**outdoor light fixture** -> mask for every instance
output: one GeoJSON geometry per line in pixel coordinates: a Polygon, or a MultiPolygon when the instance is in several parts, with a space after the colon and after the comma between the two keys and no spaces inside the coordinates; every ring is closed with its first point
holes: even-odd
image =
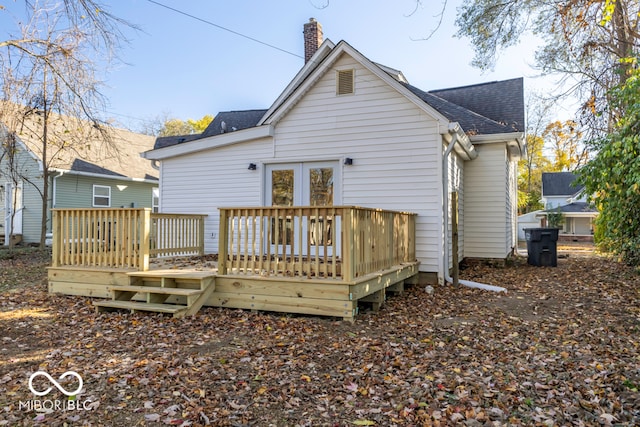
{"type": "Polygon", "coordinates": [[[349,166],[353,165],[353,159],[348,157],[344,159],[344,165],[348,165],[349,166]]]}
{"type": "Polygon", "coordinates": [[[254,163],[250,163],[248,167],[248,170],[257,170],[257,165],[254,163]]]}

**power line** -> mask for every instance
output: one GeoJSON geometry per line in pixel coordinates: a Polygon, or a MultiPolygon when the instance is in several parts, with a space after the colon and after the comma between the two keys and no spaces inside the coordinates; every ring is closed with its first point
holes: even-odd
{"type": "Polygon", "coordinates": [[[304,58],[300,55],[254,38],[230,29],[196,16],[174,8],[156,1],[154,0],[146,0],[149,2],[158,6],[165,8],[174,12],[188,17],[214,27],[244,38],[271,48],[296,57],[299,58],[304,58]]]}

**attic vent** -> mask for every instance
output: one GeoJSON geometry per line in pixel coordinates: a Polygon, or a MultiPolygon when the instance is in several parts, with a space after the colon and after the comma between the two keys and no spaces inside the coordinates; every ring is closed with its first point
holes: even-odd
{"type": "Polygon", "coordinates": [[[337,70],[337,95],[354,94],[354,72],[353,68],[348,70],[337,70]]]}

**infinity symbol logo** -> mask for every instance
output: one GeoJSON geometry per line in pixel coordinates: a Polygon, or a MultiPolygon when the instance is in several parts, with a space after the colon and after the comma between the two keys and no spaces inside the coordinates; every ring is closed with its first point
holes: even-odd
{"type": "Polygon", "coordinates": [[[34,389],[33,384],[33,380],[38,376],[43,376],[47,378],[51,384],[57,388],[61,392],[67,396],[73,396],[78,394],[81,390],[83,386],[83,381],[80,375],[73,371],[68,371],[62,374],[57,380],[61,380],[68,376],[73,376],[78,379],[79,384],[77,389],[71,392],[66,391],[62,386],[47,373],[43,371],[39,371],[32,374],[29,379],[28,385],[30,390],[34,395],[38,396],[42,396],[46,395],[51,392],[52,388],[51,386],[44,391],[38,391],[34,389]]]}

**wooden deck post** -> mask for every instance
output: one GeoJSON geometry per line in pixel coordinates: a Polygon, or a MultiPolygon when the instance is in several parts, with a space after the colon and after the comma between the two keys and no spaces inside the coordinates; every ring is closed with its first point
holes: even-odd
{"type": "Polygon", "coordinates": [[[61,222],[59,212],[53,209],[53,216],[52,239],[52,267],[57,267],[61,264],[59,262],[60,251],[60,247],[62,243],[61,228],[61,222]]]}
{"type": "Polygon", "coordinates": [[[138,268],[142,271],[149,271],[150,245],[151,216],[151,209],[147,208],[141,209],[142,216],[140,226],[141,226],[140,235],[139,265],[138,268]]]}
{"type": "Polygon", "coordinates": [[[204,255],[204,240],[205,224],[205,220],[204,216],[201,216],[198,220],[199,229],[198,230],[199,236],[198,234],[199,244],[199,254],[200,256],[204,255]]]}
{"type": "Polygon", "coordinates": [[[353,223],[354,211],[353,207],[344,207],[343,212],[342,248],[343,254],[343,270],[342,272],[343,280],[348,281],[352,281],[355,277],[355,251],[353,238],[354,236],[353,223]]]}
{"type": "Polygon", "coordinates": [[[228,211],[222,207],[220,210],[219,224],[218,245],[218,270],[219,274],[227,274],[227,264],[228,250],[227,246],[228,242],[228,211]]]}

